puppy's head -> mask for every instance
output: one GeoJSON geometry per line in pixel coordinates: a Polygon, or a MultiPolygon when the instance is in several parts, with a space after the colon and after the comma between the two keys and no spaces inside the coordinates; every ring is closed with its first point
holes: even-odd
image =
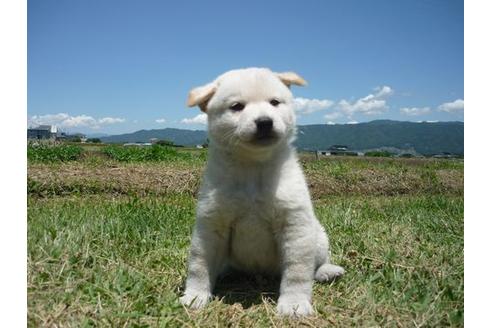
{"type": "Polygon", "coordinates": [[[220,76],[214,81],[204,86],[193,89],[189,94],[188,106],[197,106],[208,115],[209,138],[219,147],[244,149],[251,151],[258,151],[270,149],[284,142],[290,142],[293,138],[295,131],[295,115],[292,104],[293,100],[289,85],[305,85],[306,83],[301,77],[294,73],[276,73],[264,68],[250,68],[229,71],[220,76]]]}

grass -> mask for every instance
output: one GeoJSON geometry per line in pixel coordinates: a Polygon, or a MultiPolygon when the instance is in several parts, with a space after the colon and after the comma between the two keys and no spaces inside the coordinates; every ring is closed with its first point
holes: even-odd
{"type": "Polygon", "coordinates": [[[330,235],[334,261],[345,267],[347,272],[343,278],[331,284],[315,284],[313,296],[317,316],[295,321],[277,317],[274,312],[278,293],[278,280],[266,277],[227,276],[220,281],[215,292],[217,297],[204,311],[190,311],[177,303],[186,275],[186,264],[196,202],[195,195],[203,165],[199,154],[192,160],[146,163],[124,163],[90,155],[70,163],[29,163],[27,180],[31,183],[28,193],[28,326],[168,327],[339,326],[377,326],[402,327],[463,326],[463,163],[443,160],[332,158],[318,162],[303,156],[302,162],[312,189],[316,214],[330,235]],[[323,188],[327,183],[334,183],[336,187],[323,188]]]}

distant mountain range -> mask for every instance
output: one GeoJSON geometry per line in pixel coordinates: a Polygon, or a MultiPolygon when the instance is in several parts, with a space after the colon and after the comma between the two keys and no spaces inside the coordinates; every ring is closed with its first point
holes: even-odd
{"type": "MultiPolygon", "coordinates": [[[[402,152],[413,152],[425,155],[436,154],[446,152],[456,154],[464,154],[464,122],[421,122],[423,123],[386,120],[376,120],[371,122],[355,124],[315,125],[298,126],[296,145],[299,149],[308,150],[326,149],[333,145],[346,145],[349,149],[361,151],[380,149],[391,149],[402,152]]],[[[133,133],[109,136],[99,138],[105,143],[148,142],[152,138],[171,141],[180,145],[193,145],[202,144],[206,141],[207,135],[206,131],[168,128],[164,129],[142,130],[133,133]]]]}
{"type": "Polygon", "coordinates": [[[87,134],[86,137],[89,138],[98,138],[110,136],[109,134],[105,133],[94,133],[90,134],[87,134]]]}
{"type": "Polygon", "coordinates": [[[141,130],[131,133],[109,136],[100,138],[102,142],[109,143],[118,143],[141,142],[148,142],[152,138],[156,138],[160,140],[167,140],[179,145],[192,146],[205,143],[207,138],[207,132],[202,130],[192,130],[169,128],[163,129],[141,130]]]}
{"type": "Polygon", "coordinates": [[[366,123],[335,125],[307,125],[298,127],[298,135],[297,146],[302,149],[323,149],[335,144],[348,146],[349,149],[363,151],[372,149],[389,148],[395,148],[404,151],[413,151],[425,155],[447,152],[457,154],[464,154],[464,122],[437,122],[433,123],[425,122],[424,123],[384,120],[377,120],[366,123]]]}

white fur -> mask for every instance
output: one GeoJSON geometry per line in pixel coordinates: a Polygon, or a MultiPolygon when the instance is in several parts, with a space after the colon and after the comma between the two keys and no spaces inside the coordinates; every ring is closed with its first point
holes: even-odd
{"type": "Polygon", "coordinates": [[[277,308],[280,315],[300,316],[312,314],[311,297],[313,280],[328,281],[344,273],[343,268],[330,263],[328,238],[323,228],[315,217],[308,189],[294,149],[291,144],[295,136],[295,117],[289,85],[303,80],[294,73],[288,73],[290,84],[268,69],[251,68],[226,72],[205,88],[198,88],[190,93],[189,105],[199,105],[208,115],[209,137],[210,142],[208,163],[199,195],[196,223],[192,238],[185,294],[180,300],[183,304],[196,308],[202,308],[211,297],[217,276],[228,266],[249,272],[281,275],[280,295],[277,308]],[[273,119],[273,130],[277,138],[267,145],[255,143],[256,125],[254,121],[262,115],[273,119]],[[247,106],[241,111],[234,111],[229,108],[234,102],[242,102],[247,106]],[[276,107],[269,104],[272,97],[282,102],[276,107]]]}

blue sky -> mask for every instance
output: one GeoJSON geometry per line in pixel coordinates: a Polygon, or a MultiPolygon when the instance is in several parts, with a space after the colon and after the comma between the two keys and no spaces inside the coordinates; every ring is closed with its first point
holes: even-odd
{"type": "Polygon", "coordinates": [[[326,124],[370,121],[376,119],[423,121],[463,121],[464,104],[463,57],[463,1],[447,0],[421,1],[414,0],[330,1],[204,1],[47,0],[38,1],[28,0],[28,125],[55,124],[65,131],[92,133],[122,133],[145,129],[172,127],[192,129],[205,129],[199,109],[184,106],[190,88],[209,82],[226,70],[251,66],[268,67],[275,71],[295,71],[308,81],[308,87],[293,87],[299,124],[326,124]]]}

